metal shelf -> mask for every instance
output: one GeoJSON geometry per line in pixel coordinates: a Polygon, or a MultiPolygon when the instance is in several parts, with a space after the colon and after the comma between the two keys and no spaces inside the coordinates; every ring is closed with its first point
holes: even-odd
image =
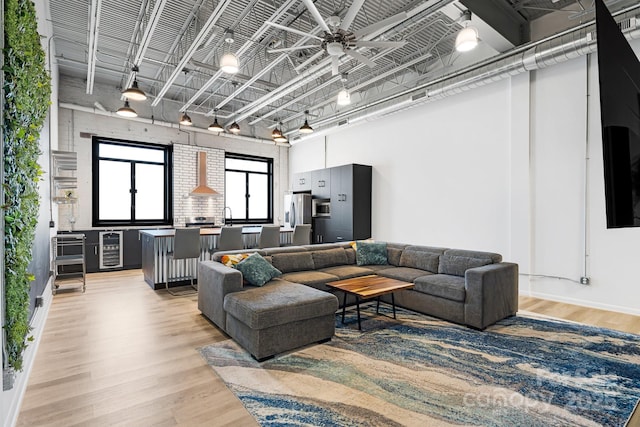
{"type": "Polygon", "coordinates": [[[82,284],[82,292],[86,291],[86,274],[85,251],[85,244],[86,236],[82,233],[70,233],[68,234],[58,234],[52,238],[52,250],[53,254],[52,265],[53,274],[52,293],[55,295],[59,287],[64,284],[73,284],[77,285],[82,284]]]}

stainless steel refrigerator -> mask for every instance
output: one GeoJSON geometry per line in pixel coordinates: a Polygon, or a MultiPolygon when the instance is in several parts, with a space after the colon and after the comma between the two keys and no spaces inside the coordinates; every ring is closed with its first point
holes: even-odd
{"type": "Polygon", "coordinates": [[[284,225],[293,228],[297,224],[312,224],[312,198],[310,194],[286,192],[284,196],[284,225]]]}

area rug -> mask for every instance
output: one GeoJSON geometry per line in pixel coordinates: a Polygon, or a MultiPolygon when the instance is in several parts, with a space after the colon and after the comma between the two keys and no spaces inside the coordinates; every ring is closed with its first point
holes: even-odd
{"type": "Polygon", "coordinates": [[[336,336],[328,343],[310,346],[258,363],[231,339],[199,349],[200,353],[260,424],[266,426],[426,426],[451,425],[512,426],[624,426],[640,397],[640,336],[572,323],[519,315],[502,321],[482,332],[405,310],[399,309],[397,319],[375,315],[375,308],[363,309],[363,331],[358,330],[355,321],[343,326],[336,315],[336,336]]]}

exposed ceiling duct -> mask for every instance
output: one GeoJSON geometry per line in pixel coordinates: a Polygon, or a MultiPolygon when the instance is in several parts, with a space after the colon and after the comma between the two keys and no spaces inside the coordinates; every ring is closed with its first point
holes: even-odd
{"type": "MultiPolygon", "coordinates": [[[[350,124],[365,120],[372,120],[378,117],[414,107],[418,105],[440,99],[526,72],[541,69],[592,53],[596,51],[595,22],[591,21],[571,30],[559,34],[515,49],[494,59],[477,64],[454,73],[397,94],[315,123],[316,127],[339,126],[347,117],[350,124]]],[[[627,39],[639,39],[640,35],[635,14],[640,10],[640,6],[634,6],[614,14],[614,17],[622,17],[620,24],[627,39]]],[[[296,138],[295,143],[305,138],[296,138]]]]}

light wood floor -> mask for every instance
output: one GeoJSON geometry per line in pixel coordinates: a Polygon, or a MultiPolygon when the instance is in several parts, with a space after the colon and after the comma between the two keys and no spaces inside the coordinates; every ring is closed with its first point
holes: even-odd
{"type": "MultiPolygon", "coordinates": [[[[172,298],[164,291],[153,291],[143,280],[141,270],[88,274],[87,292],[60,292],[54,299],[19,416],[18,426],[224,426],[253,426],[258,425],[239,402],[194,349],[225,339],[225,335],[197,311],[196,296],[172,298]]],[[[523,297],[520,301],[520,309],[547,315],[640,334],[640,317],[614,313],[523,297]]]]}

